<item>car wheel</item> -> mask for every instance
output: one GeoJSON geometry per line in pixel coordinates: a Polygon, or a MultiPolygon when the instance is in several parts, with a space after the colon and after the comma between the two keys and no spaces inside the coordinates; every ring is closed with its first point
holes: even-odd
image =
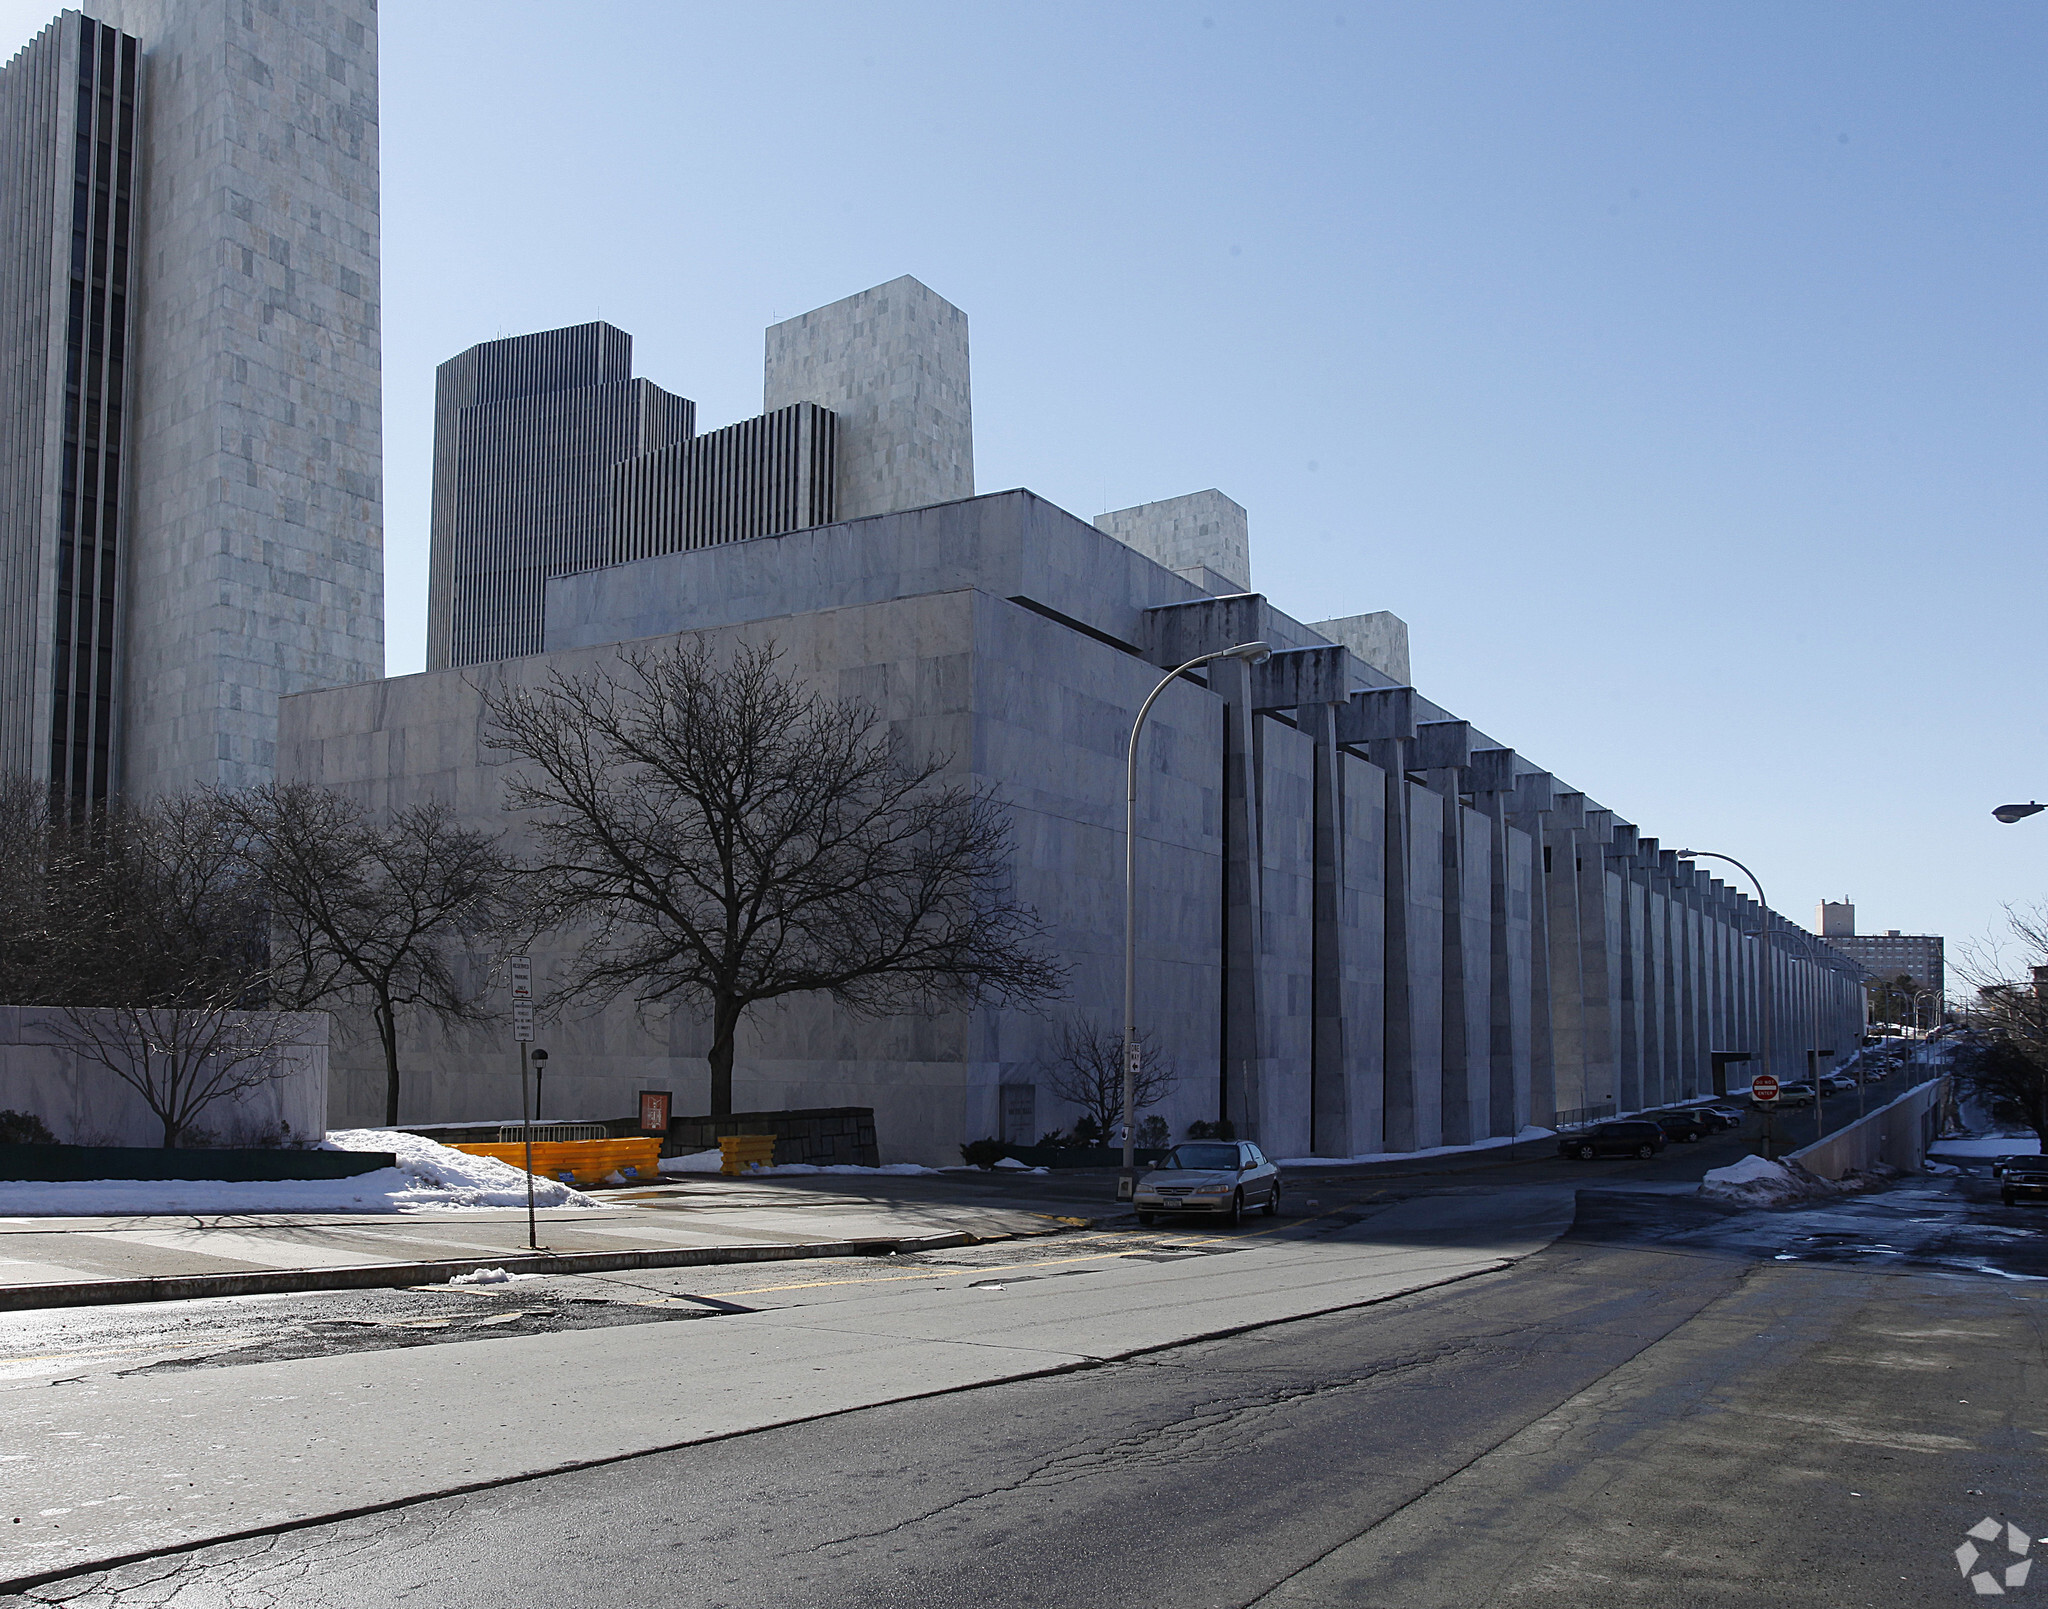
{"type": "Polygon", "coordinates": [[[1150,1226],[1156,1222],[1156,1215],[1150,1212],[1137,1212],[1137,1220],[1140,1225],[1150,1226]]]}
{"type": "Polygon", "coordinates": [[[1704,1134],[1700,1131],[1695,1130],[1685,1134],[1684,1138],[1687,1143],[1698,1143],[1704,1139],[1704,1134]]]}
{"type": "Polygon", "coordinates": [[[1578,1149],[1576,1155],[1583,1160],[1590,1160],[1596,1157],[1596,1148],[1589,1144],[1582,1144],[1578,1149]]]}
{"type": "Polygon", "coordinates": [[[1647,1141],[1637,1147],[1636,1154],[1639,1158],[1647,1160],[1653,1157],[1655,1153],[1655,1147],[1647,1141]]]}
{"type": "Polygon", "coordinates": [[[2011,1206],[2016,1204],[2016,1198],[2009,1193],[2004,1193],[2002,1197],[2003,1204],[2007,1206],[2011,1206]]]}
{"type": "Polygon", "coordinates": [[[1265,1216],[1277,1216],[1280,1206],[1281,1188],[1277,1178],[1272,1184],[1269,1197],[1263,1208],[1265,1216]]]}
{"type": "Polygon", "coordinates": [[[1227,1214],[1227,1222],[1233,1226],[1238,1225],[1242,1222],[1244,1202],[1243,1192],[1240,1188],[1234,1194],[1231,1205],[1227,1214]]]}

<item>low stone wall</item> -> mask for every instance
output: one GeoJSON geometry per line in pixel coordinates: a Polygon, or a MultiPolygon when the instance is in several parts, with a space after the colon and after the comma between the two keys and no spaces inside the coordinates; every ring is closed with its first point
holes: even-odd
{"type": "Polygon", "coordinates": [[[1879,1109],[1789,1156],[1823,1179],[1838,1180],[1851,1170],[1862,1171],[1880,1163],[1904,1172],[1917,1172],[1936,1134],[1949,1080],[1938,1077],[1907,1091],[1879,1109]]]}
{"type": "Polygon", "coordinates": [[[769,1112],[737,1113],[721,1117],[684,1117],[671,1120],[665,1155],[685,1154],[715,1148],[720,1137],[731,1135],[773,1135],[776,1139],[775,1163],[786,1164],[879,1166],[879,1158],[873,1109],[864,1106],[769,1112]]]}
{"type": "MultiPolygon", "coordinates": [[[[162,1127],[139,1093],[103,1067],[65,1047],[58,1038],[67,1013],[58,1007],[0,1007],[0,1109],[25,1112],[40,1118],[60,1144],[148,1147],[161,1146],[162,1127]]],[[[215,1103],[197,1117],[198,1133],[185,1143],[241,1146],[316,1141],[326,1132],[329,1017],[325,1012],[287,1014],[296,1042],[284,1052],[281,1076],[266,1085],[215,1103]]]]}

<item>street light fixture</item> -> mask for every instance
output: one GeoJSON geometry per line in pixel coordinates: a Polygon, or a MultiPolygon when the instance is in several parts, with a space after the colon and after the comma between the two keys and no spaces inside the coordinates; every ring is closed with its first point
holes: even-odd
{"type": "Polygon", "coordinates": [[[2030,802],[2023,804],[2006,804],[1995,808],[1993,812],[1995,819],[2004,824],[2013,824],[2048,808],[2039,802],[2030,802]]]}
{"type": "MultiPolygon", "coordinates": [[[[1714,858],[1737,867],[1753,883],[1761,911],[1758,935],[1760,942],[1760,1004],[1759,1049],[1763,1072],[1771,1072],[1771,1032],[1775,993],[1772,972],[1768,925],[1770,909],[1762,884],[1753,871],[1734,857],[1714,852],[1680,849],[1676,852],[1680,859],[1714,858]]],[[[1814,1086],[1817,1139],[1822,1132],[1821,1090],[1817,1071],[1814,1086]]],[[[1767,1130],[1766,1153],[1771,1149],[1767,1130]]]]}
{"type": "Polygon", "coordinates": [[[1253,666],[1271,658],[1271,646],[1259,640],[1196,657],[1170,671],[1145,699],[1135,719],[1127,751],[1126,816],[1123,1078],[1122,1082],[1124,1145],[1118,1199],[1128,1199],[1135,1194],[1135,1082],[1140,1059],[1135,1000],[1135,939],[1137,787],[1139,739],[1153,704],[1169,685],[1186,672],[1215,660],[1234,659],[1253,666]]]}

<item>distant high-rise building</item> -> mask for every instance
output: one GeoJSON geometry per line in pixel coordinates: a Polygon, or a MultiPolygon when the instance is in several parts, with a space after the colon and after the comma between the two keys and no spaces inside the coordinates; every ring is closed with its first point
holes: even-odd
{"type": "Polygon", "coordinates": [[[693,435],[695,403],[631,376],[631,336],[605,323],[591,324],[480,343],[440,365],[437,375],[434,473],[430,551],[428,669],[441,669],[537,652],[542,647],[542,590],[545,579],[607,563],[605,517],[614,466],[693,435]]]}
{"type": "Polygon", "coordinates": [[[276,7],[217,0],[93,0],[88,13],[64,12],[0,70],[0,670],[0,768],[46,781],[73,803],[267,779],[274,763],[278,696],[383,675],[376,0],[276,7]]]}
{"type": "Polygon", "coordinates": [[[1863,967],[1878,982],[1895,986],[1900,978],[1907,978],[1911,992],[1928,991],[1935,997],[1936,1014],[1945,995],[1945,946],[1942,936],[1905,934],[1896,929],[1880,934],[1859,935],[1855,931],[1855,908],[1850,902],[1824,902],[1819,909],[1821,933],[1827,944],[1863,967]]]}
{"type": "Polygon", "coordinates": [[[771,327],[766,342],[763,415],[695,436],[694,405],[631,375],[631,337],[599,323],[482,343],[441,365],[437,396],[428,666],[437,669],[537,652],[546,646],[542,604],[545,580],[605,565],[948,501],[973,495],[966,315],[908,276],[771,327]]]}

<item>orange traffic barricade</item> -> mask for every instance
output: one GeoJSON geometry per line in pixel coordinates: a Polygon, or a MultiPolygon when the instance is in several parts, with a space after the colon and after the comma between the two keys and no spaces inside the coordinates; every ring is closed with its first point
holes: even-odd
{"type": "MultiPolygon", "coordinates": [[[[658,1161],[664,1140],[659,1135],[600,1140],[537,1141],[532,1145],[533,1171],[537,1177],[547,1177],[582,1188],[600,1183],[616,1173],[633,1182],[653,1182],[659,1179],[658,1161]]],[[[449,1147],[464,1153],[491,1157],[524,1169],[526,1149],[521,1143],[459,1143],[449,1147]]]]}
{"type": "Polygon", "coordinates": [[[721,1173],[727,1175],[742,1175],[757,1166],[773,1165],[776,1142],[774,1135],[729,1135],[719,1137],[719,1146],[722,1154],[721,1173]]]}

